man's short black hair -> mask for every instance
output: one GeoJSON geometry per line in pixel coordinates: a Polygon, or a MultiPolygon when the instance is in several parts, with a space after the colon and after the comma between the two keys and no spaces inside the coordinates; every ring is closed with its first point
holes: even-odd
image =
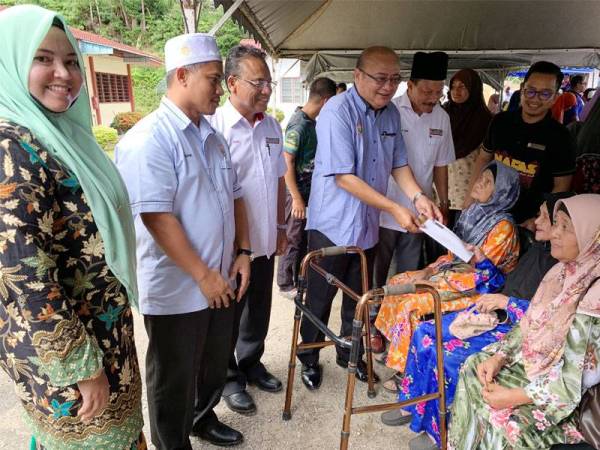
{"type": "Polygon", "coordinates": [[[241,69],[240,66],[240,62],[245,59],[254,57],[260,59],[266,64],[266,53],[259,48],[251,46],[238,45],[231,48],[227,56],[224,71],[225,80],[232,76],[240,76],[241,69]]]}
{"type": "Polygon", "coordinates": [[[577,85],[584,82],[584,77],[581,75],[575,75],[570,78],[570,84],[571,88],[573,88],[577,85]]]}
{"type": "Polygon", "coordinates": [[[341,89],[342,91],[346,91],[347,89],[347,85],[345,84],[347,83],[341,82],[337,84],[337,89],[341,89]]]}
{"type": "MultiPolygon", "coordinates": [[[[201,62],[203,63],[195,63],[187,65],[181,67],[191,72],[195,72],[200,69],[203,65],[208,64],[205,62],[201,62]]],[[[176,68],[166,73],[166,82],[167,88],[171,87],[172,83],[175,78],[177,68],[176,68]]]]}
{"type": "Polygon", "coordinates": [[[309,90],[309,100],[318,100],[331,97],[336,95],[336,83],[332,80],[328,78],[322,77],[314,80],[311,84],[309,90]]]}
{"type": "Polygon", "coordinates": [[[557,91],[560,89],[564,76],[560,68],[556,64],[546,61],[538,61],[531,66],[525,75],[524,82],[528,80],[532,74],[537,73],[552,75],[556,77],[556,86],[555,90],[557,91]]]}

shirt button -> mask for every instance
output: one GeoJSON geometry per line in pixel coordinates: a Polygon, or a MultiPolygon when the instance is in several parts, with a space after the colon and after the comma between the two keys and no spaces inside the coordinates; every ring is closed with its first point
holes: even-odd
{"type": "Polygon", "coordinates": [[[373,144],[376,144],[376,140],[373,140],[373,144]]]}
{"type": "Polygon", "coordinates": [[[376,159],[371,160],[374,162],[376,162],[376,159]]]}

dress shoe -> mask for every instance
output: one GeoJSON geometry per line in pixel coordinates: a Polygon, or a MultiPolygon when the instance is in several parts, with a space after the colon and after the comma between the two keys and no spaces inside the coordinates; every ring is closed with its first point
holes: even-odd
{"type": "MultiPolygon", "coordinates": [[[[358,360],[355,375],[358,380],[364,382],[368,382],[368,372],[366,363],[362,360],[358,360]]],[[[336,356],[336,361],[337,365],[343,368],[347,368],[348,362],[336,356]]],[[[373,371],[373,381],[376,383],[380,381],[379,377],[375,371],[373,371]]]]}
{"type": "Polygon", "coordinates": [[[381,414],[381,419],[382,423],[388,426],[399,426],[407,424],[411,422],[412,418],[411,414],[402,414],[403,410],[401,409],[397,409],[388,411],[381,414]]]}
{"type": "Polygon", "coordinates": [[[385,351],[385,344],[383,338],[383,336],[377,331],[375,331],[371,336],[370,342],[371,346],[371,349],[374,354],[379,354],[385,351]]]}
{"type": "Polygon", "coordinates": [[[310,390],[316,390],[320,387],[322,379],[322,369],[320,365],[316,364],[312,364],[308,365],[302,364],[301,376],[303,384],[310,390]]]}
{"type": "Polygon", "coordinates": [[[218,421],[211,421],[210,423],[204,424],[195,429],[193,429],[191,435],[196,436],[205,441],[217,446],[226,447],[234,446],[242,443],[244,439],[242,434],[236,430],[218,421]]]}
{"type": "Polygon", "coordinates": [[[244,390],[245,391],[238,392],[222,397],[229,409],[235,412],[245,415],[254,415],[256,412],[256,406],[252,398],[248,392],[244,390]]]}
{"type": "Polygon", "coordinates": [[[259,376],[248,381],[249,383],[254,385],[261,390],[268,392],[278,392],[282,390],[282,382],[266,370],[259,375],[259,376]]]}

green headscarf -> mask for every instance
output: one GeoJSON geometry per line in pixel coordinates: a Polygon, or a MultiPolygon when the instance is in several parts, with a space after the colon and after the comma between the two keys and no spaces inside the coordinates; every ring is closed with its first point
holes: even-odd
{"type": "Polygon", "coordinates": [[[56,19],[60,21],[77,56],[82,72],[84,66],[77,42],[70,32],[63,18],[56,13],[34,5],[22,5],[12,7],[0,13],[0,39],[2,43],[0,54],[0,118],[14,122],[28,129],[44,145],[51,155],[61,162],[78,179],[92,212],[95,222],[104,241],[106,261],[111,270],[126,289],[131,303],[137,307],[137,290],[135,256],[135,232],[126,189],[118,171],[103,150],[98,146],[91,129],[91,117],[87,89],[83,85],[79,96],[66,112],[54,113],[40,106],[30,93],[28,87],[28,79],[34,55],[56,19]]]}

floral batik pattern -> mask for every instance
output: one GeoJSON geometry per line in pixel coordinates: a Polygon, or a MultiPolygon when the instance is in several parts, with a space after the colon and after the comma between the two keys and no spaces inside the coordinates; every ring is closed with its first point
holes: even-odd
{"type": "MultiPolygon", "coordinates": [[[[471,337],[463,340],[456,337],[451,333],[449,328],[459,312],[449,313],[443,316],[442,323],[443,349],[443,359],[445,379],[446,404],[447,408],[452,404],[459,376],[460,368],[469,356],[480,351],[488,345],[499,341],[518,323],[525,313],[529,305],[529,301],[510,297],[506,308],[508,320],[495,328],[480,335],[471,337]]],[[[435,326],[432,320],[421,323],[414,332],[407,361],[405,374],[398,397],[398,401],[404,401],[437,392],[438,388],[438,380],[435,326]]],[[[440,441],[439,424],[440,418],[438,400],[432,400],[404,408],[413,415],[410,427],[414,432],[425,431],[436,440],[437,444],[441,445],[440,441]]]]}
{"type": "MultiPolygon", "coordinates": [[[[505,274],[513,270],[518,260],[519,250],[518,234],[514,225],[507,221],[501,221],[491,230],[481,248],[483,252],[489,260],[481,264],[481,270],[466,264],[454,264],[452,254],[445,255],[429,266],[433,269],[434,275],[428,280],[438,291],[442,300],[442,311],[446,312],[464,309],[476,301],[480,292],[491,292],[499,290],[502,286],[495,285],[496,277],[490,277],[489,261],[499,269],[505,274]],[[497,286],[495,290],[489,289],[488,282],[497,286]]],[[[413,331],[418,325],[422,316],[432,313],[434,308],[433,299],[429,293],[411,294],[384,297],[375,325],[390,342],[386,364],[397,371],[404,372],[408,352],[413,331]]],[[[407,272],[392,277],[389,284],[398,284],[405,283],[412,272],[407,272]]]]}
{"type": "Polygon", "coordinates": [[[25,128],[0,120],[0,365],[14,381],[16,391],[25,409],[25,419],[32,431],[38,446],[53,449],[130,449],[132,444],[143,449],[141,402],[141,383],[134,341],[132,313],[125,290],[106,264],[103,241],[79,183],[25,128]],[[76,415],[82,403],[77,381],[91,377],[103,367],[110,385],[110,398],[107,407],[89,423],[83,424],[76,415]]]}
{"type": "Polygon", "coordinates": [[[579,431],[575,410],[579,404],[586,386],[582,382],[586,371],[597,371],[597,363],[600,352],[600,319],[582,314],[575,314],[566,340],[563,358],[547,372],[529,380],[525,374],[520,349],[522,342],[520,327],[516,326],[503,340],[487,347],[482,352],[470,357],[462,368],[453,404],[449,430],[449,448],[459,450],[548,449],[555,444],[580,442],[583,438],[579,431]],[[508,362],[496,377],[496,381],[503,386],[511,388],[523,388],[533,403],[512,408],[494,409],[484,402],[481,393],[482,387],[476,375],[477,365],[500,350],[509,357],[508,362]]]}

